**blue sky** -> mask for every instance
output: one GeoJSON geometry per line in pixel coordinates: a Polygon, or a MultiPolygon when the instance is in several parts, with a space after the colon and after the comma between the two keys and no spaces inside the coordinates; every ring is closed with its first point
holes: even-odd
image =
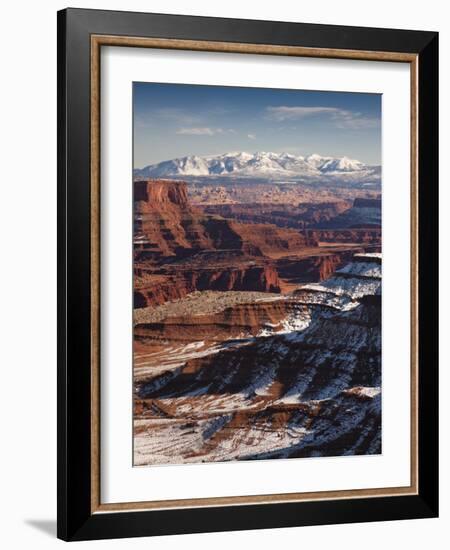
{"type": "Polygon", "coordinates": [[[208,86],[135,82],[133,86],[134,126],[134,167],[138,168],[165,160],[190,155],[212,155],[235,151],[254,152],[258,151],[285,152],[302,155],[316,153],[326,156],[346,156],[371,164],[381,164],[381,95],[353,93],[208,86]]]}

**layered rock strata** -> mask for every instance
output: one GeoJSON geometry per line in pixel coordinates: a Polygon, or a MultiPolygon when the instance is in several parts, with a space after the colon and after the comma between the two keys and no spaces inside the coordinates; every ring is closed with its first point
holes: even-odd
{"type": "Polygon", "coordinates": [[[210,304],[203,313],[192,315],[190,324],[182,314],[183,306],[160,306],[166,309],[145,322],[137,323],[138,338],[144,345],[153,340],[155,348],[142,346],[135,355],[135,465],[167,463],[368,454],[381,453],[381,256],[377,254],[356,254],[351,262],[337,270],[333,276],[319,283],[303,285],[287,296],[272,295],[265,300],[259,295],[240,296],[232,303],[210,304]],[[191,342],[197,322],[197,341],[191,342]],[[239,335],[234,331],[233,326],[239,326],[239,335]]]}

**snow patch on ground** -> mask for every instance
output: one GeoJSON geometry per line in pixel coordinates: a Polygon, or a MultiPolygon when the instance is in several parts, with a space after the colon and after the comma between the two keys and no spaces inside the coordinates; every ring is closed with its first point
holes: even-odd
{"type": "Polygon", "coordinates": [[[346,265],[342,268],[337,270],[335,274],[348,274],[360,276],[364,277],[368,277],[381,279],[382,274],[381,269],[381,265],[371,262],[353,262],[346,265]]]}

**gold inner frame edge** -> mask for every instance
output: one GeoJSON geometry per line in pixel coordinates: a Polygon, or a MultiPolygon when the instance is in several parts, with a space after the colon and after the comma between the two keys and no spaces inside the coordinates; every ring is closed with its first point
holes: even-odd
{"type": "Polygon", "coordinates": [[[118,36],[112,35],[91,35],[90,76],[90,136],[91,238],[90,242],[91,262],[91,504],[91,513],[192,508],[316,501],[413,495],[418,493],[418,267],[418,55],[408,53],[308,47],[243,43],[118,36]],[[256,495],[112,503],[101,503],[100,444],[100,247],[100,89],[101,82],[100,51],[102,46],[157,48],[165,49],[248,54],[363,60],[406,63],[410,64],[410,127],[411,173],[410,218],[411,240],[410,244],[411,260],[410,276],[411,280],[411,386],[410,390],[411,420],[410,486],[381,488],[256,495]]]}

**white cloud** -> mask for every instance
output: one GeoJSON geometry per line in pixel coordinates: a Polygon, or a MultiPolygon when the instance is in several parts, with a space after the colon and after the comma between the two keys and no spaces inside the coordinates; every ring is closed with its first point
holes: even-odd
{"type": "Polygon", "coordinates": [[[168,108],[161,108],[151,111],[151,114],[158,119],[166,120],[180,124],[191,125],[201,122],[198,117],[194,116],[190,113],[186,112],[182,109],[178,108],[166,107],[168,108]]]}
{"type": "Polygon", "coordinates": [[[280,121],[302,118],[316,115],[336,113],[340,109],[329,107],[315,107],[293,106],[278,106],[276,107],[270,106],[266,109],[270,116],[270,117],[280,121]]]}
{"type": "Polygon", "coordinates": [[[296,120],[308,117],[318,116],[327,117],[331,120],[336,127],[343,129],[360,129],[377,127],[379,124],[379,119],[372,117],[368,117],[359,112],[355,112],[333,107],[329,107],[319,106],[315,107],[299,106],[270,106],[266,108],[269,118],[279,121],[296,120]]]}
{"type": "Polygon", "coordinates": [[[251,133],[250,132],[247,136],[248,138],[253,140],[256,139],[256,135],[251,133]]]}
{"type": "Polygon", "coordinates": [[[374,117],[369,117],[365,116],[360,113],[349,113],[344,111],[340,114],[332,117],[335,123],[336,127],[346,129],[351,129],[355,130],[380,127],[380,120],[374,117]]]}
{"type": "Polygon", "coordinates": [[[164,122],[168,122],[172,124],[187,126],[191,126],[198,125],[202,123],[201,119],[186,112],[181,109],[180,108],[165,108],[141,110],[135,113],[135,125],[142,128],[154,128],[155,126],[164,122]]]}
{"type": "Polygon", "coordinates": [[[227,129],[222,128],[202,127],[182,127],[177,130],[175,134],[184,135],[196,135],[201,136],[199,135],[211,136],[219,134],[232,133],[236,133],[236,130],[231,128],[227,129]]]}
{"type": "Polygon", "coordinates": [[[223,133],[223,129],[219,128],[201,127],[194,127],[190,128],[181,128],[176,131],[176,134],[185,135],[206,135],[211,136],[217,134],[223,133]]]}

